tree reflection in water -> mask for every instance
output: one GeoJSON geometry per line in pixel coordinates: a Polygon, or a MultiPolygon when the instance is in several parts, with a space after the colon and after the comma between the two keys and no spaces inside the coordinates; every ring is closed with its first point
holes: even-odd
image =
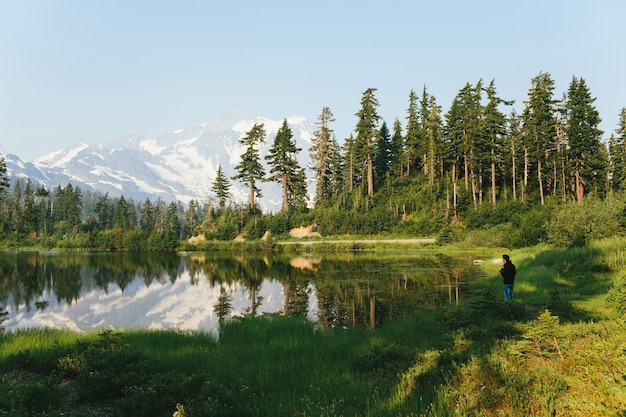
{"type": "Polygon", "coordinates": [[[146,315],[179,312],[173,323],[151,322],[150,326],[184,328],[187,320],[192,328],[211,330],[232,315],[252,315],[271,313],[308,317],[318,321],[324,328],[361,326],[374,329],[386,320],[424,309],[438,308],[462,297],[465,285],[478,271],[472,264],[470,255],[454,256],[429,253],[357,253],[321,254],[223,253],[140,253],[21,252],[0,254],[0,314],[4,310],[7,328],[44,325],[63,327],[66,320],[81,328],[69,315],[75,309],[81,309],[83,327],[146,327],[146,315]],[[137,315],[137,321],[122,324],[111,321],[117,309],[127,318],[137,315]],[[44,321],[41,316],[50,310],[55,310],[55,316],[66,314],[57,322],[49,316],[44,321]],[[103,312],[97,320],[90,321],[86,315],[99,309],[103,312]],[[200,291],[205,299],[196,299],[200,291]],[[165,301],[168,296],[180,299],[165,301]]]}

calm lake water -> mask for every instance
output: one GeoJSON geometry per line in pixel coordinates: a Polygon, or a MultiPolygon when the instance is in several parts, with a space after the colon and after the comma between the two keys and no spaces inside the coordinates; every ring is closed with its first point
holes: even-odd
{"type": "Polygon", "coordinates": [[[398,318],[415,311],[438,308],[463,297],[465,284],[479,273],[470,255],[455,256],[416,252],[326,254],[285,254],[234,252],[200,253],[95,253],[73,252],[16,252],[0,253],[0,308],[6,313],[2,325],[8,331],[24,328],[48,327],[84,330],[139,328],[216,331],[219,321],[233,317],[268,313],[305,316],[327,327],[343,327],[360,326],[375,328],[390,318],[398,318]]]}

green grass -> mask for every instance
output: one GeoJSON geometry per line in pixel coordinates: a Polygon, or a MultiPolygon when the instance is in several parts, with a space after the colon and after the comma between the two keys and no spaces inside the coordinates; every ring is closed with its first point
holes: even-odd
{"type": "Polygon", "coordinates": [[[16,416],[90,416],[103,409],[111,416],[172,416],[176,410],[189,416],[330,416],[363,417],[516,416],[520,415],[551,416],[626,415],[626,316],[625,239],[615,238],[579,248],[556,248],[544,245],[509,252],[518,269],[514,303],[504,303],[498,269],[502,250],[486,249],[481,267],[487,276],[471,286],[470,298],[443,311],[429,311],[384,323],[381,329],[324,330],[305,319],[275,315],[232,319],[221,326],[219,338],[210,333],[138,330],[82,334],[59,330],[30,330],[0,335],[0,368],[4,374],[0,388],[0,412],[16,416]]]}

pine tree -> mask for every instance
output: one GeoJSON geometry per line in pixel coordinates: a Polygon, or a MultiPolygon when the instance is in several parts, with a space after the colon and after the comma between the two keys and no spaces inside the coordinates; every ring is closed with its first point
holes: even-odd
{"type": "Polygon", "coordinates": [[[616,135],[611,136],[609,144],[609,151],[611,166],[611,183],[613,191],[621,191],[626,189],[626,106],[620,110],[618,126],[615,132],[616,135]]]}
{"type": "Polygon", "coordinates": [[[424,126],[427,142],[426,152],[424,158],[424,170],[426,174],[428,174],[431,186],[433,186],[435,182],[436,173],[440,164],[441,159],[440,154],[443,127],[441,117],[441,107],[437,104],[434,96],[429,96],[428,113],[424,126]]]}
{"type": "Polygon", "coordinates": [[[7,170],[6,162],[4,157],[0,157],[0,194],[2,193],[9,188],[9,184],[7,170]]]}
{"type": "Polygon", "coordinates": [[[112,227],[112,223],[113,211],[108,193],[108,191],[105,195],[100,198],[96,204],[94,211],[97,218],[98,223],[99,227],[103,230],[107,230],[112,227]]]}
{"type": "Polygon", "coordinates": [[[361,108],[356,114],[358,121],[356,127],[356,154],[366,170],[367,192],[368,197],[372,197],[374,193],[373,162],[373,156],[375,152],[375,142],[378,130],[378,125],[380,117],[377,113],[377,108],[380,104],[375,96],[376,88],[369,88],[363,94],[361,102],[361,108]]]}
{"type": "Polygon", "coordinates": [[[463,144],[464,135],[463,122],[464,113],[463,104],[461,93],[459,93],[453,100],[448,111],[445,116],[445,124],[443,130],[442,147],[441,147],[444,166],[445,171],[448,173],[452,187],[452,199],[453,219],[457,220],[458,214],[458,183],[463,164],[464,149],[463,144]]]}
{"type": "Polygon", "coordinates": [[[420,157],[422,148],[421,139],[421,132],[417,96],[412,89],[409,95],[409,106],[407,110],[407,121],[404,146],[405,150],[405,163],[407,176],[410,175],[411,168],[416,164],[420,157]]]}
{"type": "Polygon", "coordinates": [[[249,208],[252,209],[255,207],[255,196],[261,198],[261,190],[257,187],[257,183],[264,180],[265,174],[265,170],[262,164],[257,146],[261,143],[265,142],[266,138],[266,132],[263,123],[256,123],[246,135],[240,139],[239,143],[247,148],[241,158],[240,162],[235,168],[239,173],[232,178],[235,180],[240,180],[245,185],[249,187],[249,208]]]}
{"type": "Polygon", "coordinates": [[[215,179],[212,184],[211,191],[214,192],[218,199],[220,209],[224,209],[226,201],[230,196],[230,189],[231,185],[228,179],[224,174],[221,164],[218,167],[215,179]]]}
{"type": "Polygon", "coordinates": [[[280,183],[283,189],[283,203],[282,210],[287,211],[292,207],[301,207],[306,206],[306,182],[303,168],[301,168],[295,155],[302,150],[296,146],[291,129],[285,119],[282,124],[277,133],[268,154],[265,158],[270,166],[270,175],[269,179],[280,183]]]}
{"type": "Polygon", "coordinates": [[[592,186],[596,187],[596,192],[602,193],[605,189],[607,178],[607,162],[605,158],[604,147],[601,141],[602,132],[598,127],[601,120],[598,112],[593,105],[594,101],[584,79],[578,79],[574,77],[569,87],[566,106],[567,114],[567,122],[565,130],[569,146],[568,157],[574,183],[575,197],[577,202],[581,204],[592,186]]]}
{"type": "Polygon", "coordinates": [[[376,152],[374,155],[374,162],[375,184],[379,187],[383,183],[389,172],[393,159],[393,151],[391,137],[387,124],[383,121],[377,137],[376,145],[376,152]]]}
{"type": "Polygon", "coordinates": [[[524,175],[523,201],[526,199],[526,189],[530,184],[530,164],[536,164],[536,182],[540,195],[541,204],[545,204],[545,188],[544,179],[545,173],[549,168],[547,151],[556,149],[554,142],[556,137],[554,101],[553,97],[554,83],[549,73],[541,73],[532,80],[532,84],[528,94],[528,100],[522,115],[522,137],[525,156],[524,175]]]}
{"type": "Polygon", "coordinates": [[[316,190],[314,200],[314,205],[316,206],[328,200],[331,195],[330,167],[333,149],[333,131],[330,127],[330,123],[335,121],[332,113],[328,107],[324,107],[317,121],[318,129],[314,133],[312,140],[312,147],[309,149],[312,167],[315,174],[316,190]]]}
{"type": "Polygon", "coordinates": [[[492,204],[496,206],[498,168],[503,162],[501,157],[504,153],[506,133],[506,117],[499,111],[498,106],[503,103],[508,104],[513,104],[500,99],[497,95],[495,85],[495,81],[492,80],[486,91],[488,102],[484,109],[484,118],[482,123],[483,137],[485,138],[488,151],[489,168],[491,176],[491,192],[490,196],[492,204]]]}
{"type": "Polygon", "coordinates": [[[393,125],[393,133],[391,139],[391,153],[392,157],[390,169],[397,178],[403,178],[403,161],[405,157],[404,139],[402,131],[402,126],[400,120],[396,118],[393,125]]]}
{"type": "Polygon", "coordinates": [[[141,214],[139,224],[141,230],[147,233],[152,233],[155,229],[156,218],[155,209],[153,204],[149,198],[146,198],[145,202],[141,208],[141,214]]]}

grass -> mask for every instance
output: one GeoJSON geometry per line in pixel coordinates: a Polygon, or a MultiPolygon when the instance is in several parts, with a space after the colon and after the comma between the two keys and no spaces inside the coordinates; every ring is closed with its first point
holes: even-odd
{"type": "Polygon", "coordinates": [[[487,250],[482,267],[487,277],[472,284],[470,298],[444,311],[429,311],[388,322],[376,332],[356,329],[323,331],[305,319],[275,315],[232,319],[221,326],[219,339],[210,333],[137,330],[81,334],[58,330],[30,330],[0,335],[0,368],[4,374],[0,388],[0,412],[18,416],[44,415],[49,416],[263,416],[430,417],[449,416],[551,416],[626,415],[626,318],[625,239],[611,239],[580,248],[561,249],[543,245],[509,252],[518,269],[514,303],[504,303],[498,270],[501,251],[487,250]]]}

